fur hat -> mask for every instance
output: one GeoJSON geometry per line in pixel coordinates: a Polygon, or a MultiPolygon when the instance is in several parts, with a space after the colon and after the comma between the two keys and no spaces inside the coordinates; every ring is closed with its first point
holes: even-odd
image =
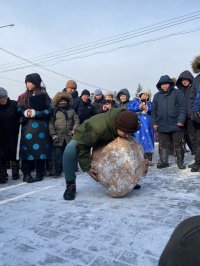
{"type": "Polygon", "coordinates": [[[94,93],[94,97],[98,95],[103,95],[101,90],[100,89],[96,89],[94,93]]]}
{"type": "Polygon", "coordinates": [[[83,95],[87,95],[90,96],[90,92],[89,91],[85,89],[85,90],[82,91],[81,96],[82,98],[83,95]]]}
{"type": "Polygon", "coordinates": [[[8,93],[4,88],[0,87],[0,98],[7,97],[8,95],[8,93]]]}
{"type": "Polygon", "coordinates": [[[200,55],[196,57],[195,57],[193,61],[192,62],[192,66],[193,72],[197,74],[198,73],[200,73],[200,55]]]}
{"type": "Polygon", "coordinates": [[[70,105],[71,105],[73,100],[71,94],[66,92],[59,92],[53,97],[53,101],[52,99],[54,105],[57,106],[61,99],[62,99],[66,100],[69,104],[70,105]]]}
{"type": "Polygon", "coordinates": [[[32,83],[33,84],[38,88],[42,87],[41,86],[42,79],[41,78],[39,74],[37,73],[31,73],[33,74],[28,74],[25,79],[25,83],[28,82],[32,83]]]}
{"type": "Polygon", "coordinates": [[[141,93],[140,91],[138,95],[139,97],[143,94],[145,94],[149,95],[149,98],[151,98],[151,91],[148,89],[142,89],[141,93]]]}
{"type": "Polygon", "coordinates": [[[66,84],[66,90],[68,88],[72,88],[76,90],[77,88],[77,83],[73,80],[68,80],[66,84]]]}
{"type": "Polygon", "coordinates": [[[138,118],[136,114],[132,112],[127,110],[124,110],[118,114],[116,121],[116,128],[122,131],[122,132],[129,133],[133,133],[140,129],[140,124],[138,120],[138,118]]]}

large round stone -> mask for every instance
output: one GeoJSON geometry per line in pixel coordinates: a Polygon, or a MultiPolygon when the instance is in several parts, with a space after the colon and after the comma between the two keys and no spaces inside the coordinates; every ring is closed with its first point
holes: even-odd
{"type": "Polygon", "coordinates": [[[128,140],[118,137],[113,141],[106,145],[93,149],[92,157],[92,161],[91,165],[98,173],[99,182],[104,186],[109,194],[113,197],[122,197],[132,190],[139,181],[142,176],[146,175],[145,171],[147,170],[147,164],[144,158],[144,153],[143,149],[139,143],[134,139],[128,140]]]}

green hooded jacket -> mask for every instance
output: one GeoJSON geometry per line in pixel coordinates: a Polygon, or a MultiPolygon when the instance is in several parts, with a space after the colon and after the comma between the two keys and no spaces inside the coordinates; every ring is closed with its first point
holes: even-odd
{"type": "Polygon", "coordinates": [[[94,116],[87,120],[77,128],[73,137],[73,139],[77,141],[78,142],[77,147],[77,159],[83,171],[87,171],[90,169],[91,159],[91,148],[102,145],[108,143],[116,138],[117,138],[116,126],[115,125],[116,117],[117,117],[119,113],[123,111],[122,109],[112,108],[108,111],[109,112],[99,114],[94,116]]]}

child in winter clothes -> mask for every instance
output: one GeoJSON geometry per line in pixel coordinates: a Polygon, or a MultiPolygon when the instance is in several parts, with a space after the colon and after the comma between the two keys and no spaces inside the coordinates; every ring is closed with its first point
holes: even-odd
{"type": "Polygon", "coordinates": [[[63,153],[66,146],[70,141],[75,131],[79,124],[79,119],[75,112],[72,108],[72,104],[73,100],[71,94],[64,92],[58,92],[53,99],[54,107],[53,115],[50,119],[49,124],[49,131],[52,138],[53,146],[54,159],[55,167],[55,178],[59,177],[61,174],[63,170],[62,163],[63,153]]]}
{"type": "Polygon", "coordinates": [[[143,89],[140,93],[138,98],[132,99],[134,100],[130,102],[127,109],[137,114],[140,121],[141,127],[140,129],[133,134],[134,136],[142,146],[144,148],[145,154],[145,158],[149,160],[149,165],[152,165],[152,157],[154,149],[154,130],[151,121],[151,116],[150,118],[152,104],[150,101],[151,92],[147,89],[143,89]]]}

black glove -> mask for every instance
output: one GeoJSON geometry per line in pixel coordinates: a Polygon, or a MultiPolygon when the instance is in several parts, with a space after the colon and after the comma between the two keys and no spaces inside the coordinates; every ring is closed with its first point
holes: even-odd
{"type": "Polygon", "coordinates": [[[26,125],[27,121],[27,118],[25,117],[20,117],[19,120],[19,124],[24,125],[26,125]]]}

